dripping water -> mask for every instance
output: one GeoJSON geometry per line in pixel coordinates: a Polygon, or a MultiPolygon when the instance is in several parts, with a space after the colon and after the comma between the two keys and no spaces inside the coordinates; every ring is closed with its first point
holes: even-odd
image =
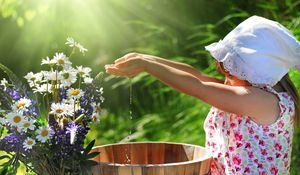
{"type": "MultiPolygon", "coordinates": [[[[126,141],[124,142],[130,142],[131,138],[132,130],[132,122],[133,118],[132,109],[132,95],[133,97],[132,92],[132,81],[130,77],[129,79],[129,120],[130,118],[129,127],[130,127],[128,136],[126,137],[126,141]]],[[[131,162],[130,157],[130,153],[129,153],[127,148],[125,148],[125,151],[126,163],[130,164],[131,162]]]]}

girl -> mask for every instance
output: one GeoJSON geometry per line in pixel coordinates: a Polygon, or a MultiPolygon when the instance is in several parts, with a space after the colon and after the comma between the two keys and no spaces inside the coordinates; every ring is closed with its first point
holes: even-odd
{"type": "Polygon", "coordinates": [[[289,174],[289,169],[291,158],[293,126],[299,119],[299,99],[296,90],[287,74],[290,68],[300,68],[300,44],[290,32],[279,23],[257,16],[252,16],[241,23],[223,39],[206,47],[213,57],[217,60],[218,68],[226,77],[225,82],[203,74],[188,65],[145,54],[131,53],[115,61],[115,64],[105,66],[107,73],[131,77],[143,72],[147,72],[164,83],[182,92],[204,101],[212,106],[204,124],[206,135],[206,147],[210,152],[213,158],[213,162],[211,166],[211,174],[289,174]]]}

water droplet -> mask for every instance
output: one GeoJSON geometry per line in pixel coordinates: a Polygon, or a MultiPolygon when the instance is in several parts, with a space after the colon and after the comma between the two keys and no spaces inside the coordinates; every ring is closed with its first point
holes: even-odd
{"type": "MultiPolygon", "coordinates": [[[[126,142],[130,142],[131,138],[132,131],[133,125],[133,121],[132,123],[133,118],[132,105],[132,100],[133,96],[132,89],[132,81],[130,77],[129,82],[129,121],[130,119],[129,123],[129,127],[130,127],[128,136],[126,138],[126,142]]],[[[125,148],[125,152],[126,162],[124,162],[130,164],[131,162],[130,157],[130,153],[129,153],[127,148],[125,148]]]]}

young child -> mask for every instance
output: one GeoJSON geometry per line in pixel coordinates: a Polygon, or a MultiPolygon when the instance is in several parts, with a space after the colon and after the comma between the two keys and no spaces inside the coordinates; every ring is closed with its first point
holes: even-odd
{"type": "Polygon", "coordinates": [[[105,66],[107,73],[131,77],[143,72],[147,72],[164,83],[182,92],[197,98],[213,106],[205,120],[206,146],[213,158],[213,162],[211,166],[211,174],[262,174],[289,174],[289,168],[291,160],[293,125],[299,121],[299,98],[295,89],[287,74],[290,68],[300,68],[300,44],[288,30],[277,22],[256,16],[252,16],[241,23],[223,39],[206,47],[206,48],[217,61],[219,70],[227,77],[224,82],[199,72],[192,67],[188,65],[145,54],[131,53],[115,61],[115,64],[105,66]]]}

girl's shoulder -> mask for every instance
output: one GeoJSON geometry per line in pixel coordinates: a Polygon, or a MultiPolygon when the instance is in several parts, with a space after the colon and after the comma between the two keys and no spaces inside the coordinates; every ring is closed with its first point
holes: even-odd
{"type": "Polygon", "coordinates": [[[293,125],[293,117],[295,114],[295,107],[293,99],[291,95],[288,94],[290,93],[283,91],[276,91],[274,87],[268,86],[264,86],[260,87],[257,87],[263,90],[276,95],[278,99],[278,104],[280,111],[279,115],[277,119],[274,123],[267,125],[259,125],[255,123],[257,122],[252,121],[250,117],[248,117],[248,120],[251,120],[252,125],[253,123],[257,125],[255,126],[262,126],[277,127],[282,125],[282,123],[286,123],[288,125],[286,126],[293,125]]]}
{"type": "Polygon", "coordinates": [[[273,87],[269,86],[265,86],[260,89],[262,89],[271,93],[275,94],[278,98],[279,102],[280,112],[283,113],[291,115],[294,115],[295,111],[295,105],[292,97],[288,93],[283,91],[281,92],[277,92],[273,87]]]}

